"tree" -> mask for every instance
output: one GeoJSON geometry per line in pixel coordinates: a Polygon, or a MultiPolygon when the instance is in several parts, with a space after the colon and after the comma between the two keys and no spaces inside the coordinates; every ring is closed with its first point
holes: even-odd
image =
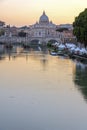
{"type": "Polygon", "coordinates": [[[0,26],[4,26],[5,24],[5,22],[1,21],[0,22],[0,26]]]}
{"type": "Polygon", "coordinates": [[[26,37],[26,32],[21,31],[21,32],[18,33],[18,36],[21,37],[26,37]]]}
{"type": "Polygon", "coordinates": [[[5,33],[6,32],[2,29],[0,29],[0,36],[4,35],[5,33]]]}
{"type": "Polygon", "coordinates": [[[84,11],[79,14],[80,15],[76,17],[74,22],[73,23],[73,28],[74,26],[73,32],[76,37],[77,37],[77,41],[80,42],[86,46],[87,46],[87,9],[84,10],[84,11]]]}

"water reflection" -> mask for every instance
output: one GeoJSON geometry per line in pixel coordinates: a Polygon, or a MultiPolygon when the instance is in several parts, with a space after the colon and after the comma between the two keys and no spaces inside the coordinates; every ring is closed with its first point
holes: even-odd
{"type": "Polygon", "coordinates": [[[48,52],[46,48],[39,48],[37,47],[33,48],[25,49],[18,47],[17,49],[4,51],[6,52],[0,56],[5,56],[4,60],[3,57],[0,63],[0,130],[84,130],[82,129],[87,130],[87,121],[86,123],[87,115],[87,105],[83,99],[83,98],[79,92],[75,87],[73,80],[73,72],[72,72],[74,64],[71,60],[58,58],[58,56],[54,57],[46,53],[48,53],[48,52]]]}
{"type": "Polygon", "coordinates": [[[87,100],[87,64],[83,64],[79,62],[78,63],[77,61],[76,66],[74,77],[74,81],[78,88],[82,93],[85,99],[87,100]]]}
{"type": "MultiPolygon", "coordinates": [[[[19,46],[13,46],[13,48],[12,49],[8,48],[9,49],[4,49],[3,52],[0,53],[0,60],[3,60],[3,56],[4,57],[8,56],[9,57],[9,61],[11,57],[15,57],[14,58],[26,55],[26,56],[30,54],[32,54],[32,55],[38,52],[39,52],[39,53],[44,55],[48,53],[47,48],[45,46],[39,47],[41,46],[32,46],[34,47],[24,49],[23,47],[19,46]]],[[[27,59],[27,58],[26,57],[26,59],[27,59]]]]}
{"type": "Polygon", "coordinates": [[[18,58],[25,57],[27,63],[30,57],[32,57],[34,59],[39,59],[39,60],[41,63],[43,67],[43,70],[45,70],[47,65],[47,57],[48,51],[46,46],[36,46],[38,45],[34,46],[30,48],[26,48],[26,49],[20,46],[13,46],[13,48],[11,49],[7,48],[9,49],[4,49],[3,53],[0,53],[0,61],[7,59],[10,61],[11,60],[16,60],[18,58]]]}

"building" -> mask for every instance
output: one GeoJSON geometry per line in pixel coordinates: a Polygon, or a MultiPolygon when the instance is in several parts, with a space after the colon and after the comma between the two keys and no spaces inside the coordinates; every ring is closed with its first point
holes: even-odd
{"type": "Polygon", "coordinates": [[[44,10],[43,13],[40,17],[38,22],[37,22],[33,25],[31,25],[29,31],[28,35],[31,39],[31,41],[36,40],[40,41],[41,42],[46,42],[47,43],[49,41],[53,41],[62,42],[63,38],[61,33],[56,31],[56,27],[58,27],[51,21],[49,21],[49,19],[44,10]]]}
{"type": "Polygon", "coordinates": [[[76,36],[73,35],[73,30],[67,30],[62,32],[64,39],[64,43],[76,43],[77,41],[76,36]]]}
{"type": "Polygon", "coordinates": [[[76,43],[77,41],[76,37],[73,35],[73,25],[71,24],[59,24],[61,25],[57,25],[57,30],[61,32],[63,36],[63,39],[64,43],[76,43]]]}
{"type": "Polygon", "coordinates": [[[58,28],[65,28],[69,30],[73,30],[73,25],[71,24],[61,24],[56,27],[58,28]]]}

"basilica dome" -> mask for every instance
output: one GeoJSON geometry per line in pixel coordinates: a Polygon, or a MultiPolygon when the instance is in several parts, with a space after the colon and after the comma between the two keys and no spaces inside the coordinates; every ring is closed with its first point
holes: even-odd
{"type": "Polygon", "coordinates": [[[46,15],[44,11],[41,17],[40,16],[39,23],[42,24],[48,24],[49,23],[49,19],[47,15],[46,15]]]}

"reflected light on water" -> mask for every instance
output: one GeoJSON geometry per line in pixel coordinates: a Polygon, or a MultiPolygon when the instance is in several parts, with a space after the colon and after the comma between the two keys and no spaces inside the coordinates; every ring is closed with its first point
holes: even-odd
{"type": "Polygon", "coordinates": [[[74,130],[82,130],[82,129],[86,130],[87,129],[87,125],[86,121],[87,117],[86,110],[87,112],[87,106],[83,98],[84,93],[79,93],[79,92],[76,86],[75,77],[79,76],[77,72],[77,65],[69,59],[64,59],[57,56],[52,56],[46,53],[35,51],[30,52],[18,54],[19,55],[9,54],[11,55],[6,55],[5,58],[0,61],[0,129],[3,130],[37,130],[35,129],[42,130],[74,130]]]}

